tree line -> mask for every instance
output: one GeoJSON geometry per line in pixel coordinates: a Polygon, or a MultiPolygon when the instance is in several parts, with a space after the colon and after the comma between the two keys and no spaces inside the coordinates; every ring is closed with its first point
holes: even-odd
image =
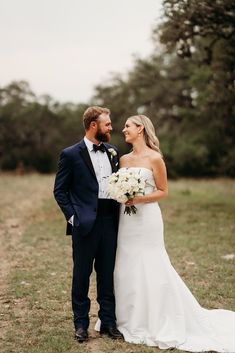
{"type": "Polygon", "coordinates": [[[125,144],[121,132],[125,121],[130,115],[144,114],[150,117],[155,125],[161,148],[171,177],[184,176],[235,176],[235,3],[231,0],[164,0],[163,4],[164,14],[162,21],[153,28],[152,37],[154,48],[152,54],[146,58],[136,58],[132,68],[127,74],[115,74],[109,80],[96,85],[94,95],[87,104],[58,103],[49,96],[37,97],[25,81],[13,82],[0,89],[0,169],[5,170],[23,169],[51,172],[56,169],[59,152],[64,147],[75,143],[83,136],[82,115],[88,105],[95,104],[110,108],[113,125],[112,143],[118,146],[122,154],[131,148],[125,144]]]}

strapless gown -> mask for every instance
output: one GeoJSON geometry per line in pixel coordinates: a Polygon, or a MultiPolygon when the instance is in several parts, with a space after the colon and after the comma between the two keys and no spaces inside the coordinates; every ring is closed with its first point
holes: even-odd
{"type": "MultiPolygon", "coordinates": [[[[175,270],[171,264],[164,245],[163,224],[161,212],[158,203],[141,204],[137,205],[137,213],[130,216],[123,213],[124,206],[121,207],[116,262],[114,276],[117,324],[119,330],[123,333],[125,341],[138,344],[144,344],[148,346],[156,346],[162,349],[166,349],[174,347],[179,349],[193,352],[214,350],[220,352],[235,352],[235,312],[220,309],[210,310],[202,308],[175,270]]],[[[156,187],[151,169],[142,168],[128,168],[131,170],[140,172],[142,178],[146,179],[145,194],[151,193],[156,187]]]]}

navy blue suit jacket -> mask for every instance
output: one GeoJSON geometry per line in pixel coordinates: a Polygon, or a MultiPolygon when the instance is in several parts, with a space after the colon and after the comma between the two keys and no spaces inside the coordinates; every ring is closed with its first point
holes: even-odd
{"type": "MultiPolygon", "coordinates": [[[[92,163],[86,146],[84,140],[81,140],[80,142],[63,150],[61,154],[58,171],[56,175],[54,189],[54,196],[59,206],[64,214],[67,221],[74,215],[74,227],[72,227],[70,223],[67,223],[67,228],[66,235],[71,234],[75,231],[84,236],[90,231],[95,221],[97,213],[98,193],[98,183],[92,163]]],[[[118,152],[116,148],[110,144],[104,143],[111,165],[113,173],[117,171],[119,166],[119,161],[118,152]],[[110,148],[114,149],[118,153],[114,157],[109,151],[110,148]]]]}

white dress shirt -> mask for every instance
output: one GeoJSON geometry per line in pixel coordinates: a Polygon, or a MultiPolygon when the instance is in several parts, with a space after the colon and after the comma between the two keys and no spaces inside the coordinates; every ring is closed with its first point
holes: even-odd
{"type": "Polygon", "coordinates": [[[96,153],[93,148],[93,144],[90,140],[85,137],[84,136],[84,141],[87,147],[93,166],[99,186],[99,189],[98,198],[110,198],[108,195],[107,189],[108,183],[108,177],[112,174],[112,170],[110,162],[107,153],[99,150],[96,153]]]}
{"type": "MultiPolygon", "coordinates": [[[[89,138],[84,137],[84,141],[88,150],[96,176],[98,183],[99,187],[98,198],[101,199],[110,199],[110,198],[107,191],[108,181],[108,177],[112,174],[112,170],[110,162],[107,153],[99,150],[95,152],[93,148],[93,142],[88,139],[89,138]]],[[[73,226],[73,220],[74,216],[73,216],[69,219],[69,224],[70,222],[73,226]]]]}

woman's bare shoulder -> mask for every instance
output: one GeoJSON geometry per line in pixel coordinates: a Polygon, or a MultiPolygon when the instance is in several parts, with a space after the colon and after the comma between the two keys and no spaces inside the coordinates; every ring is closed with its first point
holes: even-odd
{"type": "Polygon", "coordinates": [[[130,157],[131,153],[127,153],[129,154],[125,154],[120,157],[120,164],[121,166],[125,166],[126,162],[127,164],[130,159],[130,157]]]}
{"type": "Polygon", "coordinates": [[[157,151],[153,150],[151,152],[150,158],[152,162],[157,162],[163,160],[163,157],[161,153],[157,151]]]}

